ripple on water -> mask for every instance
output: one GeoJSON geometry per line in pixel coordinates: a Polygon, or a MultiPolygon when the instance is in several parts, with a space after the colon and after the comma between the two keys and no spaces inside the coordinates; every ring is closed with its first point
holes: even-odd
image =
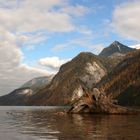
{"type": "Polygon", "coordinates": [[[58,111],[63,109],[64,108],[46,107],[28,107],[20,107],[5,108],[5,109],[0,107],[0,139],[5,140],[61,140],[115,140],[139,140],[140,138],[139,134],[140,130],[140,121],[139,116],[132,115],[126,116],[115,116],[87,115],[77,115],[79,114],[71,115],[65,115],[61,116],[57,115],[53,115],[58,111]]]}

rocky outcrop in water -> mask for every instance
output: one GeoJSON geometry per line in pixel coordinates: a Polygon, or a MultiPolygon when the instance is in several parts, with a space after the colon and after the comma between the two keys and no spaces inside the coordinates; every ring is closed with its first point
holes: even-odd
{"type": "Polygon", "coordinates": [[[68,113],[84,113],[101,114],[136,114],[140,113],[139,111],[135,110],[120,106],[116,104],[115,105],[116,101],[113,100],[105,95],[105,93],[101,93],[97,88],[94,88],[93,91],[89,92],[89,91],[84,90],[84,95],[78,100],[74,103],[73,103],[71,108],[69,109],[68,113]]]}

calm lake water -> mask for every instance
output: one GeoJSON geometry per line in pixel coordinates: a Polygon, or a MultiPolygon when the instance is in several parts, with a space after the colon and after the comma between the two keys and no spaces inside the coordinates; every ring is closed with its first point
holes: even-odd
{"type": "Polygon", "coordinates": [[[123,115],[87,115],[64,115],[62,116],[54,114],[58,111],[63,110],[63,108],[55,107],[0,107],[0,140],[140,140],[140,116],[136,115],[123,116],[123,115]]]}

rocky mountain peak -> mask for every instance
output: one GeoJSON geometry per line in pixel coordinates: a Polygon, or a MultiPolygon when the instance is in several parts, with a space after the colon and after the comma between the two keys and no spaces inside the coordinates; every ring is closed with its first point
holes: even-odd
{"type": "Polygon", "coordinates": [[[128,48],[128,47],[124,45],[117,41],[114,41],[109,47],[113,49],[114,49],[114,48],[118,50],[118,52],[121,52],[123,50],[121,49],[125,47],[128,48]]]}
{"type": "Polygon", "coordinates": [[[129,52],[134,50],[134,49],[122,44],[123,43],[117,42],[119,41],[115,41],[108,46],[109,47],[104,48],[100,54],[98,55],[100,56],[107,57],[111,56],[115,53],[125,54],[129,52]]]}
{"type": "Polygon", "coordinates": [[[118,41],[115,41],[111,44],[116,45],[118,45],[120,44],[123,45],[118,41]]]}

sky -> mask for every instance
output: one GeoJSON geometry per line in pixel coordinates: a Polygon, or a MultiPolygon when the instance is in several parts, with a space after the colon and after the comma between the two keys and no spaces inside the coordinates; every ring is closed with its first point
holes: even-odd
{"type": "Polygon", "coordinates": [[[24,83],[29,80],[35,77],[44,76],[48,76],[56,73],[59,69],[61,65],[69,61],[79,53],[84,51],[93,53],[97,54],[104,48],[116,40],[124,44],[129,46],[137,44],[140,44],[140,0],[0,0],[0,95],[6,94],[19,87],[24,83]]]}

